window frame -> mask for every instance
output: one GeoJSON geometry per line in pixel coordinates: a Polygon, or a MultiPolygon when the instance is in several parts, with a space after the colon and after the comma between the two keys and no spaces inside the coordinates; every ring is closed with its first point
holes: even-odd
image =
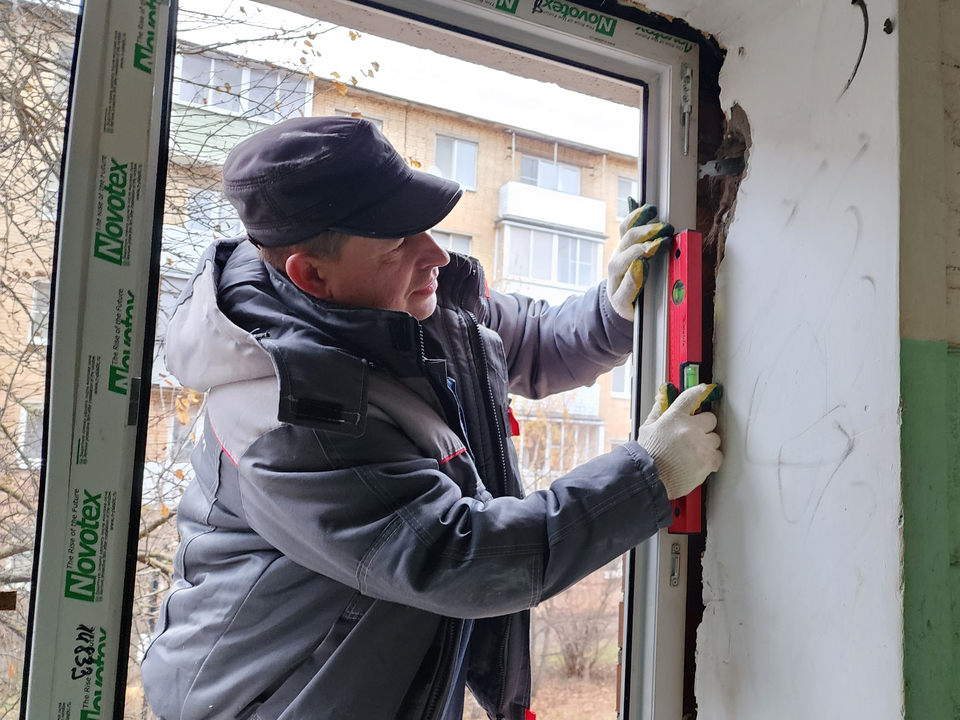
{"type": "MultiPolygon", "coordinates": [[[[239,111],[228,110],[217,104],[192,101],[181,98],[183,84],[196,85],[183,77],[183,63],[184,53],[178,49],[176,53],[171,104],[200,109],[229,117],[239,118],[268,126],[285,118],[269,119],[260,114],[252,114],[255,106],[251,108],[248,94],[251,87],[250,71],[255,70],[277,74],[286,73],[286,76],[280,78],[277,87],[289,77],[295,76],[300,78],[300,84],[304,88],[303,104],[296,108],[306,116],[312,116],[313,80],[307,75],[291,69],[279,66],[273,68],[250,60],[236,68],[241,71],[241,89],[235,93],[241,106],[239,111]]],[[[188,53],[192,56],[210,60],[212,74],[215,61],[233,62],[232,58],[214,53],[188,53]]],[[[216,92],[215,87],[207,87],[208,101],[212,93],[216,92]]],[[[275,116],[280,114],[274,110],[275,116]]]]}
{"type": "Polygon", "coordinates": [[[384,118],[368,114],[363,112],[343,109],[345,108],[334,106],[334,115],[341,117],[355,117],[367,120],[373,123],[382,134],[384,132],[383,127],[385,120],[384,118]]]}
{"type": "Polygon", "coordinates": [[[520,165],[521,169],[519,182],[536,187],[566,194],[582,197],[582,172],[583,168],[580,166],[550,159],[528,153],[520,153],[520,165]],[[573,193],[566,190],[561,190],[559,186],[559,172],[560,168],[571,169],[576,171],[577,175],[577,192],[573,193]],[[540,184],[540,164],[545,163],[553,165],[557,168],[557,175],[558,187],[550,187],[540,184]],[[537,162],[537,184],[525,182],[522,169],[524,159],[532,160],[537,162]]]}
{"type": "Polygon", "coordinates": [[[236,211],[221,191],[215,188],[200,188],[188,186],[186,190],[187,196],[183,209],[183,227],[187,232],[213,235],[220,238],[233,237],[245,233],[245,230],[236,211]],[[193,204],[205,210],[212,208],[222,211],[226,211],[226,214],[220,212],[217,217],[208,216],[210,227],[195,228],[191,224],[199,221],[189,213],[193,204]],[[195,200],[202,196],[207,193],[213,201],[211,205],[203,206],[195,200]],[[226,232],[216,228],[229,220],[235,232],[226,232]]]}
{"type": "Polygon", "coordinates": [[[452,239],[455,237],[466,238],[469,248],[468,252],[466,254],[472,256],[473,248],[473,234],[446,230],[441,228],[437,228],[430,231],[431,236],[434,237],[435,242],[437,239],[437,234],[444,235],[450,238],[451,242],[446,245],[444,245],[438,242],[438,244],[446,250],[460,253],[462,251],[453,250],[452,245],[452,239]]]}
{"type": "Polygon", "coordinates": [[[472,184],[469,185],[461,183],[465,190],[470,191],[476,191],[479,161],[479,140],[467,138],[438,131],[435,131],[434,154],[434,161],[433,165],[440,170],[442,177],[459,182],[456,178],[457,160],[457,147],[461,144],[469,144],[474,146],[475,150],[475,154],[473,178],[472,184]],[[438,151],[437,150],[440,138],[453,141],[454,145],[452,157],[453,159],[453,166],[451,169],[451,177],[447,177],[437,162],[438,151]]]}
{"type": "Polygon", "coordinates": [[[616,221],[622,221],[629,213],[621,215],[620,212],[620,185],[621,181],[626,181],[632,183],[632,194],[628,195],[639,201],[639,180],[620,175],[617,176],[617,182],[616,221]]]}
{"type": "Polygon", "coordinates": [[[632,353],[625,358],[624,362],[614,367],[611,371],[611,388],[610,397],[616,399],[625,399],[629,400],[632,396],[631,387],[631,380],[633,372],[633,359],[632,353]],[[625,377],[625,388],[622,390],[615,390],[614,383],[613,373],[618,372],[621,368],[625,377]]]}
{"type": "Polygon", "coordinates": [[[20,402],[21,408],[17,436],[20,459],[20,468],[25,469],[35,469],[41,466],[43,458],[43,420],[44,404],[42,399],[36,399],[24,400],[20,402]],[[29,418],[31,411],[38,416],[39,453],[37,457],[29,456],[23,451],[27,443],[26,436],[28,429],[29,418]]]}
{"type": "MultiPolygon", "coordinates": [[[[604,245],[603,239],[573,232],[569,232],[510,220],[501,222],[503,233],[503,257],[500,277],[505,280],[549,287],[567,289],[582,293],[600,281],[600,274],[604,245]],[[512,228],[528,229],[532,232],[548,233],[552,235],[551,280],[547,280],[531,276],[518,275],[510,272],[510,265],[512,242],[512,228]],[[574,238],[581,242],[587,241],[594,247],[594,278],[586,284],[576,284],[566,283],[558,281],[559,241],[560,236],[574,238]]],[[[533,244],[531,233],[530,254],[530,266],[533,266],[533,244]]]]}
{"type": "Polygon", "coordinates": [[[32,284],[29,326],[29,345],[37,347],[48,345],[49,329],[49,324],[51,317],[51,298],[52,284],[50,278],[36,278],[32,284]],[[46,285],[46,307],[44,320],[37,320],[38,303],[37,301],[40,296],[39,287],[46,285]]]}

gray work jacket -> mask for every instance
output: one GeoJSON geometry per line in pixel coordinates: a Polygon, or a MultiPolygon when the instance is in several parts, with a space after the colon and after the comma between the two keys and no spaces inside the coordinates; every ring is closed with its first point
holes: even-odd
{"type": "Polygon", "coordinates": [[[566,588],[670,523],[669,503],[651,458],[635,443],[628,443],[575,469],[545,489],[524,497],[508,424],[508,391],[534,399],[591,383],[631,349],[632,326],[611,310],[603,284],[556,307],[518,296],[485,291],[482,270],[474,259],[454,254],[439,276],[438,310],[423,323],[402,312],[344,308],[312,299],[261,262],[250,242],[217,242],[206,251],[167,328],[167,366],[185,386],[208,392],[202,436],[192,457],[195,477],[182,496],[177,520],[182,542],[175,557],[175,581],[163,603],[156,635],[142,662],[143,685],[152,708],[164,720],[240,718],[266,720],[434,720],[441,713],[450,688],[464,618],[475,619],[467,655],[467,685],[492,719],[523,720],[530,698],[529,609],[566,588]]]}

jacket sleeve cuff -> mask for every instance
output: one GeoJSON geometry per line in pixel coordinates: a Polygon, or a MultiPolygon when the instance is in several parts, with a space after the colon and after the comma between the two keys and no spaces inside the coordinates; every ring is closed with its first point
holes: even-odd
{"type": "Polygon", "coordinates": [[[598,296],[600,312],[603,317],[605,326],[613,333],[625,336],[633,337],[633,321],[625,319],[618,314],[611,304],[607,288],[607,280],[605,279],[599,285],[599,289],[598,296]]]}
{"type": "Polygon", "coordinates": [[[671,504],[664,485],[652,458],[636,441],[630,441],[622,445],[636,464],[640,476],[639,483],[643,484],[650,497],[651,504],[655,511],[657,525],[660,529],[671,527],[673,520],[671,504]]]}

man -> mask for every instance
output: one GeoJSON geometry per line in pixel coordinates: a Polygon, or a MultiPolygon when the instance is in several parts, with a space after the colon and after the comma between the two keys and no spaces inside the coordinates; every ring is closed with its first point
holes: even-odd
{"type": "Polygon", "coordinates": [[[471,258],[445,253],[426,232],[452,210],[463,191],[457,184],[410,168],[368,121],[337,117],[290,120],[254,135],[234,148],[223,169],[225,193],[237,209],[250,238],[219,242],[207,249],[170,322],[166,337],[168,366],[185,385],[208,392],[203,434],[193,457],[196,477],[180,500],[175,582],[163,605],[155,638],[142,663],[144,685],[154,712],[166,720],[211,718],[388,720],[460,718],[465,684],[492,718],[525,720],[530,697],[529,610],[670,523],[669,498],[685,495],[721,464],[713,415],[690,415],[704,387],[686,392],[661,418],[655,410],[638,439],[575,469],[545,490],[523,498],[516,457],[508,435],[508,391],[533,398],[590,384],[631,350],[631,308],[642,273],[628,263],[651,249],[637,242],[673,232],[660,224],[625,232],[613,261],[617,277],[558,307],[485,290],[481,266],[471,258]]]}

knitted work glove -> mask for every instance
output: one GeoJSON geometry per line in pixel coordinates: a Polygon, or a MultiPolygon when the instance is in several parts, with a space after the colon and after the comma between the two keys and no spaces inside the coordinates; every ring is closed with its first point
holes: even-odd
{"type": "Polygon", "coordinates": [[[717,423],[716,416],[710,412],[693,415],[710,390],[706,384],[701,384],[685,390],[665,412],[661,409],[666,403],[661,390],[645,423],[639,428],[637,441],[652,458],[667,492],[668,498],[672,500],[687,495],[704,481],[708,474],[719,470],[723,457],[719,449],[721,441],[719,436],[714,430],[717,423]]]}
{"type": "Polygon", "coordinates": [[[675,230],[668,224],[656,222],[657,208],[651,205],[644,205],[631,212],[620,225],[620,234],[621,238],[608,263],[608,277],[607,290],[612,306],[621,317],[632,321],[634,316],[633,306],[649,272],[648,260],[664,247],[669,248],[675,230]]]}

